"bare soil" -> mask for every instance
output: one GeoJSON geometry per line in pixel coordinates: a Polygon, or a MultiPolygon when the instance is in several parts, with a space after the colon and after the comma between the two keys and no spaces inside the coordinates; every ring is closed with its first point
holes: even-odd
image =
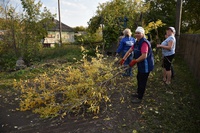
{"type": "MultiPolygon", "coordinates": [[[[75,116],[69,116],[69,115],[64,118],[57,118],[45,119],[38,117],[40,116],[29,111],[22,112],[15,109],[19,107],[18,94],[10,91],[2,91],[0,97],[0,132],[3,133],[62,133],[91,133],[95,132],[100,133],[132,133],[133,129],[132,126],[137,127],[137,122],[140,117],[140,104],[131,104],[131,94],[129,89],[125,89],[119,85],[119,88],[115,88],[115,90],[110,90],[110,96],[111,102],[106,104],[104,102],[101,107],[101,111],[98,115],[90,114],[86,116],[77,117],[75,116]]],[[[138,124],[138,128],[140,127],[138,124]]]]}

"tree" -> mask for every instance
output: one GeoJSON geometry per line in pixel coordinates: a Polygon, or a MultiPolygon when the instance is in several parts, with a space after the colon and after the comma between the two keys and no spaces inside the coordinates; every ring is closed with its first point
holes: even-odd
{"type": "Polygon", "coordinates": [[[2,6],[5,5],[5,4],[1,5],[0,12],[0,16],[2,17],[0,20],[3,23],[0,23],[0,28],[5,31],[3,39],[4,40],[0,42],[0,46],[3,52],[1,54],[4,58],[3,57],[1,61],[0,59],[0,64],[6,65],[5,64],[5,62],[10,62],[5,60],[11,57],[13,58],[11,65],[12,64],[14,67],[14,60],[21,56],[28,62],[35,60],[38,56],[37,56],[40,49],[41,45],[40,41],[47,35],[47,31],[53,24],[52,18],[56,15],[51,14],[51,13],[46,7],[42,10],[41,11],[42,4],[39,0],[36,4],[34,0],[21,0],[22,8],[23,6],[24,13],[16,12],[16,8],[12,7],[12,5],[7,4],[6,3],[6,7],[2,6]]]}
{"type": "Polygon", "coordinates": [[[145,23],[156,22],[154,21],[160,20],[166,25],[156,28],[156,30],[152,29],[150,33],[151,33],[153,40],[160,40],[160,38],[164,39],[165,31],[166,27],[173,26],[175,27],[176,13],[176,0],[146,0],[146,3],[149,3],[150,5],[149,9],[144,14],[144,19],[145,23]]]}
{"type": "Polygon", "coordinates": [[[95,16],[91,18],[89,22],[88,21],[89,26],[88,28],[89,32],[94,33],[102,24],[103,30],[103,37],[105,41],[106,45],[106,47],[108,47],[112,45],[112,43],[116,41],[121,31],[123,31],[125,28],[129,28],[133,30],[139,25],[143,25],[142,16],[143,13],[147,11],[148,7],[148,4],[144,4],[146,3],[142,1],[144,0],[112,0],[114,1],[107,2],[99,5],[95,16]]]}
{"type": "Polygon", "coordinates": [[[78,26],[74,28],[73,28],[75,32],[84,31],[86,31],[87,28],[82,26],[78,26]]]}
{"type": "Polygon", "coordinates": [[[199,17],[200,11],[200,1],[198,0],[184,0],[183,3],[182,21],[182,32],[196,33],[200,33],[200,15],[199,17]]]}
{"type": "Polygon", "coordinates": [[[37,53],[40,47],[38,43],[39,42],[47,35],[47,30],[50,24],[54,22],[52,20],[53,16],[50,12],[46,7],[44,9],[42,13],[41,10],[42,4],[39,0],[36,4],[34,0],[21,0],[22,6],[25,13],[23,13],[22,18],[23,21],[22,22],[23,28],[22,26],[23,34],[24,38],[22,40],[21,44],[22,44],[24,49],[22,51],[24,52],[21,54],[25,55],[26,58],[27,56],[27,60],[31,60],[37,53]],[[29,51],[31,50],[32,52],[29,51]]]}
{"type": "MultiPolygon", "coordinates": [[[[175,26],[176,14],[176,0],[146,0],[147,3],[150,3],[150,7],[149,9],[145,14],[145,23],[149,23],[149,22],[158,20],[158,19],[162,20],[162,22],[166,23],[166,26],[175,26]]],[[[189,32],[198,32],[200,29],[200,16],[199,18],[200,11],[199,6],[200,8],[200,4],[199,0],[183,0],[182,20],[181,27],[181,31],[182,33],[189,32]]],[[[167,27],[162,27],[164,28],[159,28],[159,33],[163,33],[161,35],[165,34],[165,28],[167,27]]]]}

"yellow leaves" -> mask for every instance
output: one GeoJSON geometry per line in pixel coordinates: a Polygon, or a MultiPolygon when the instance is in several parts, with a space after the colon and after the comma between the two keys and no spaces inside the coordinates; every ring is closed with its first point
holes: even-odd
{"type": "Polygon", "coordinates": [[[64,112],[61,116],[61,118],[64,118],[66,116],[66,112],[64,112]]]}
{"type": "Polygon", "coordinates": [[[94,114],[98,114],[100,110],[100,109],[99,105],[93,104],[92,103],[88,109],[89,112],[93,112],[94,114]]]}
{"type": "Polygon", "coordinates": [[[158,28],[158,27],[162,27],[162,26],[166,25],[166,24],[162,22],[162,21],[158,19],[155,23],[154,21],[149,23],[145,28],[145,33],[149,33],[149,31],[153,30],[154,28],[154,30],[158,28]]]}
{"type": "MultiPolygon", "coordinates": [[[[73,66],[62,67],[61,69],[55,68],[51,71],[41,74],[33,79],[16,81],[14,79],[14,88],[20,91],[21,95],[20,108],[18,108],[22,111],[31,110],[35,113],[37,113],[41,115],[42,118],[59,116],[63,118],[67,114],[59,112],[71,112],[78,113],[84,107],[88,111],[97,115],[100,111],[100,103],[105,102],[111,101],[107,95],[107,90],[106,85],[100,83],[109,82],[110,85],[113,81],[109,80],[113,77],[113,73],[116,69],[113,62],[107,63],[101,54],[97,53],[97,58],[91,58],[91,61],[86,60],[86,56],[84,56],[82,61],[77,63],[73,66]]],[[[88,52],[82,46],[82,52],[88,52]]]]}
{"type": "Polygon", "coordinates": [[[94,116],[93,119],[98,119],[99,117],[98,116],[94,116]]]}
{"type": "Polygon", "coordinates": [[[124,103],[124,97],[123,96],[121,97],[120,98],[121,103],[124,103]]]}
{"type": "Polygon", "coordinates": [[[112,118],[108,117],[103,119],[106,121],[112,120],[110,119],[112,118]]]}
{"type": "Polygon", "coordinates": [[[133,130],[132,133],[138,133],[137,130],[133,130]]]}
{"type": "MultiPolygon", "coordinates": [[[[39,113],[42,118],[45,118],[58,116],[58,113],[61,108],[60,106],[48,106],[44,107],[36,108],[36,109],[32,111],[35,113],[39,113]]],[[[61,115],[64,117],[64,114],[61,115]]]]}

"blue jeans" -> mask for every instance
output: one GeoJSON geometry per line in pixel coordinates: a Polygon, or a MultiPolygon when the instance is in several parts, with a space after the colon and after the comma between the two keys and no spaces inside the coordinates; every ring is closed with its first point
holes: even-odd
{"type": "MultiPolygon", "coordinates": [[[[124,63],[125,66],[128,66],[129,64],[133,59],[133,53],[129,55],[129,56],[124,63]]],[[[132,76],[132,67],[129,67],[131,68],[127,69],[124,75],[127,76],[132,76]]],[[[127,51],[123,51],[122,55],[124,58],[124,54],[125,55],[127,51]]]]}

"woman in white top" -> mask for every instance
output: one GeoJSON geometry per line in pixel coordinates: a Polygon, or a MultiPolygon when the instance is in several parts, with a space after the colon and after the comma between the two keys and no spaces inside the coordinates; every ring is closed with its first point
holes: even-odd
{"type": "Polygon", "coordinates": [[[175,28],[173,27],[168,27],[166,31],[166,35],[167,37],[161,44],[157,44],[158,49],[159,48],[162,48],[163,60],[163,80],[166,84],[170,84],[171,82],[171,74],[172,76],[171,69],[171,64],[173,59],[175,55],[176,40],[175,37],[175,28]]]}

